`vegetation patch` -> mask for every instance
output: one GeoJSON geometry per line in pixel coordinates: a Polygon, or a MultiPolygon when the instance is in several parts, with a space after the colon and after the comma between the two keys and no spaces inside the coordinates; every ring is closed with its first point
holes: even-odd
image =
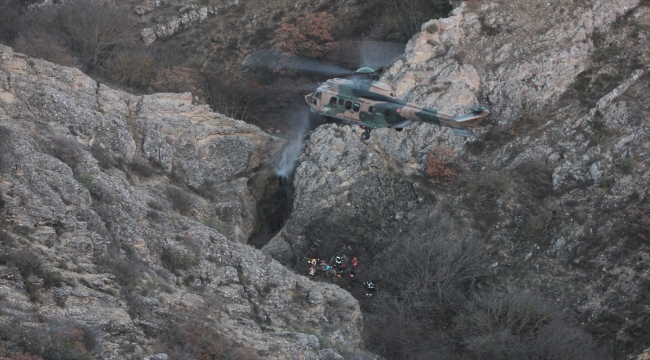
{"type": "Polygon", "coordinates": [[[170,358],[182,360],[201,359],[230,359],[253,360],[260,359],[254,349],[231,342],[219,331],[220,326],[207,318],[207,309],[181,311],[169,319],[165,325],[161,327],[162,331],[157,336],[156,351],[165,352],[170,358]]]}
{"type": "Polygon", "coordinates": [[[95,254],[94,261],[98,272],[102,273],[113,273],[116,277],[116,282],[123,286],[134,286],[140,281],[144,272],[145,268],[137,253],[133,248],[126,246],[122,249],[117,241],[112,241],[108,246],[106,252],[95,254]]]}
{"type": "Polygon", "coordinates": [[[165,194],[170,201],[173,207],[180,213],[185,216],[190,214],[192,209],[194,208],[194,201],[190,195],[180,188],[173,186],[168,186],[165,190],[165,194]]]}
{"type": "Polygon", "coordinates": [[[0,324],[0,339],[13,345],[12,354],[8,359],[23,360],[33,360],[37,359],[54,360],[64,359],[77,360],[89,360],[93,358],[93,351],[97,346],[96,334],[90,327],[70,319],[56,317],[38,318],[25,318],[10,314],[6,314],[10,320],[6,323],[0,324]],[[23,357],[18,357],[20,353],[24,353],[23,357]]]}
{"type": "Polygon", "coordinates": [[[160,258],[163,266],[168,270],[178,276],[180,271],[184,271],[188,270],[194,266],[198,264],[196,257],[183,251],[171,248],[172,247],[165,247],[162,251],[160,258]]]}

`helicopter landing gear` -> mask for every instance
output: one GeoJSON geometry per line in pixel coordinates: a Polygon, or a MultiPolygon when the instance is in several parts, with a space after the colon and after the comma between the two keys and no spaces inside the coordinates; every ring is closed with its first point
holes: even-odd
{"type": "Polygon", "coordinates": [[[370,138],[370,134],[371,128],[369,128],[364,125],[360,125],[361,128],[365,130],[362,134],[361,137],[363,140],[368,140],[370,138]]]}

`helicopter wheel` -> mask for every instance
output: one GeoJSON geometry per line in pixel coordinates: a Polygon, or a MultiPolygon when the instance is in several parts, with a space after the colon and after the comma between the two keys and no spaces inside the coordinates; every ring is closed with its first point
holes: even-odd
{"type": "Polygon", "coordinates": [[[403,129],[404,128],[394,128],[397,132],[401,132],[403,129]]]}
{"type": "Polygon", "coordinates": [[[363,132],[361,136],[363,140],[368,140],[370,137],[370,132],[371,131],[367,130],[363,132]]]}

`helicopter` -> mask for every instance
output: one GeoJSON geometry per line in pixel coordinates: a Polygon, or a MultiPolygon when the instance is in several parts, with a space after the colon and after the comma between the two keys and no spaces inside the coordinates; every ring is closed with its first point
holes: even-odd
{"type": "Polygon", "coordinates": [[[415,122],[420,121],[441,126],[450,127],[458,136],[469,137],[476,136],[472,130],[480,124],[490,113],[486,106],[474,106],[470,112],[464,115],[456,116],[396,98],[393,89],[387,84],[374,80],[376,74],[375,70],[369,67],[363,67],[358,69],[352,79],[343,79],[339,78],[329,79],[315,90],[304,97],[311,110],[324,116],[339,119],[348,124],[358,125],[365,130],[360,137],[364,140],[369,140],[371,130],[387,127],[400,131],[405,127],[415,122]]]}

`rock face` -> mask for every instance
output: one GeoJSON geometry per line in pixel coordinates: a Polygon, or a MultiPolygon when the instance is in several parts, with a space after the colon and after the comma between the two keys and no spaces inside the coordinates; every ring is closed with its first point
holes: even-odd
{"type": "Polygon", "coordinates": [[[407,46],[406,55],[387,70],[382,79],[394,86],[400,98],[449,112],[462,113],[475,104],[488,103],[493,114],[474,140],[455,137],[451,131],[420,123],[399,133],[391,129],[374,130],[368,143],[359,141],[360,129],[336,125],[323,125],[308,137],[296,171],[294,211],[284,228],[263,250],[284,263],[301,262],[316,239],[338,242],[334,249],[315,250],[332,253],[348,247],[366,257],[362,262],[371,263],[390,251],[395,234],[408,230],[412,220],[429,214],[447,215],[483,238],[488,248],[490,271],[498,286],[531,289],[565,305],[568,315],[620,357],[639,352],[648,347],[648,287],[650,253],[649,128],[646,118],[650,112],[648,71],[650,66],[650,6],[637,0],[597,1],[566,4],[543,1],[464,3],[448,18],[427,22],[407,46]],[[431,186],[425,173],[431,150],[438,145],[455,153],[450,165],[456,174],[453,183],[431,186]],[[317,229],[333,227],[335,235],[317,229]]]}
{"type": "Polygon", "coordinates": [[[594,34],[606,31],[613,22],[639,5],[639,0],[619,0],[615,1],[595,1],[590,4],[561,6],[542,1],[508,4],[489,2],[479,6],[471,2],[462,3],[449,18],[429,21],[422,26],[423,31],[409,42],[404,60],[396,62],[383,77],[394,86],[398,96],[453,113],[465,111],[470,106],[479,102],[487,102],[500,122],[519,117],[519,109],[534,112],[559,99],[580,74],[590,67],[596,46],[592,40],[594,34]],[[539,18],[540,13],[551,20],[542,22],[539,18]]]}
{"type": "MultiPolygon", "coordinates": [[[[183,29],[190,27],[194,23],[201,22],[207,18],[208,14],[213,15],[217,14],[222,11],[239,5],[239,0],[234,0],[218,6],[200,7],[197,5],[185,5],[178,9],[179,16],[173,16],[163,23],[157,24],[155,30],[151,28],[145,28],[141,30],[141,38],[145,44],[150,45],[158,39],[168,37],[183,29]]],[[[149,9],[144,8],[140,6],[136,6],[134,10],[138,15],[143,15],[147,13],[149,9]]]]}
{"type": "Polygon", "coordinates": [[[0,47],[0,304],[0,348],[19,349],[50,358],[68,358],[137,359],[190,358],[219,354],[236,358],[325,359],[363,357],[360,307],[350,294],[333,285],[315,283],[294,274],[269,257],[244,244],[253,229],[258,191],[255,184],[264,183],[285,141],[262,133],[258,128],[211,112],[206,106],[193,105],[191,94],[161,94],[136,96],[99,84],[79,71],[17,54],[7,47],[0,47]]]}

